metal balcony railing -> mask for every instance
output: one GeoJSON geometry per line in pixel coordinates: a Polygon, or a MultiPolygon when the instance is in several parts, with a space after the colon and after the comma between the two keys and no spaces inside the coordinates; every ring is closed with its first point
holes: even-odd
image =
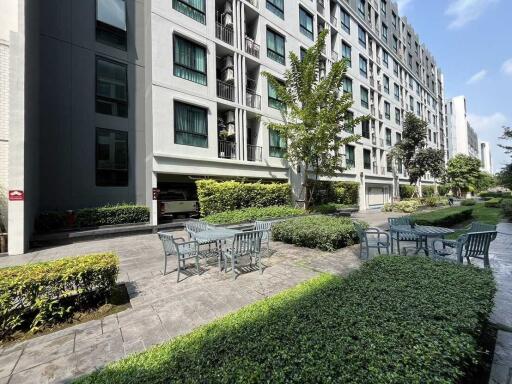
{"type": "Polygon", "coordinates": [[[235,101],[235,92],[234,85],[217,79],[217,96],[220,98],[230,101],[235,101]]]}
{"type": "Polygon", "coordinates": [[[248,144],[247,147],[247,160],[250,161],[257,162],[261,162],[262,160],[262,147],[254,145],[248,144]]]}
{"type": "Polygon", "coordinates": [[[233,41],[234,33],[232,28],[223,26],[222,24],[218,23],[216,25],[216,38],[217,38],[231,45],[233,45],[233,41]]]}
{"type": "Polygon", "coordinates": [[[251,39],[246,36],[245,41],[245,51],[249,54],[257,58],[261,57],[260,56],[260,45],[256,43],[251,39]]]}
{"type": "Polygon", "coordinates": [[[228,159],[236,159],[236,143],[231,141],[219,140],[218,143],[218,154],[219,158],[228,159]]]}
{"type": "Polygon", "coordinates": [[[254,90],[248,89],[246,91],[246,105],[252,108],[259,109],[261,109],[261,96],[257,94],[254,90]]]}

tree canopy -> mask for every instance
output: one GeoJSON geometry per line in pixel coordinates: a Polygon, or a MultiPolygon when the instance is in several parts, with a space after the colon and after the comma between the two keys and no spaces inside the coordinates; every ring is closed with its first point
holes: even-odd
{"type": "Polygon", "coordinates": [[[452,189],[456,191],[458,196],[462,196],[463,193],[474,190],[481,174],[480,170],[481,164],[480,160],[471,156],[462,154],[458,154],[448,161],[446,175],[447,181],[452,188],[452,189]]]}

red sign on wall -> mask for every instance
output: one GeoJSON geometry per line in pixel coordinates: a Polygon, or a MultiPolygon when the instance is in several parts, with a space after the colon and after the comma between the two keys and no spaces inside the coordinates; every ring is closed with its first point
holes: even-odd
{"type": "Polygon", "coordinates": [[[10,201],[23,201],[24,199],[24,191],[20,190],[10,190],[8,194],[9,200],[10,201]]]}

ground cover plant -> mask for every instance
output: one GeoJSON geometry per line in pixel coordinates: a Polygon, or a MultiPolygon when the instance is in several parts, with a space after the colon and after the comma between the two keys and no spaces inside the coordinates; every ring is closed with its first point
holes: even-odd
{"type": "Polygon", "coordinates": [[[256,303],[152,349],[112,364],[91,375],[75,380],[76,384],[179,383],[364,383],[458,383],[482,355],[477,341],[492,309],[495,285],[490,271],[421,257],[383,256],[374,259],[346,278],[324,275],[272,297],[256,303]]]}
{"type": "Polygon", "coordinates": [[[419,225],[439,226],[450,227],[452,226],[470,219],[472,217],[473,207],[469,206],[469,207],[460,206],[462,207],[455,207],[445,208],[429,212],[423,213],[418,213],[413,215],[414,222],[419,225]]]}
{"type": "Polygon", "coordinates": [[[492,198],[484,203],[485,206],[489,208],[499,208],[501,205],[503,199],[502,198],[494,197],[496,198],[492,198]]]}
{"type": "Polygon", "coordinates": [[[210,215],[202,220],[210,224],[224,224],[222,225],[235,224],[258,220],[266,220],[278,218],[284,218],[292,216],[298,216],[305,215],[306,211],[302,209],[294,208],[290,206],[270,206],[272,207],[254,208],[248,208],[222,212],[210,215]]]}

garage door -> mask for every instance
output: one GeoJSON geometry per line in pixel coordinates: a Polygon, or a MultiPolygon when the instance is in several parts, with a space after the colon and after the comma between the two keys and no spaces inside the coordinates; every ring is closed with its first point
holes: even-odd
{"type": "Polygon", "coordinates": [[[371,206],[384,205],[385,201],[385,196],[384,192],[385,192],[383,187],[369,187],[368,190],[368,205],[371,206]]]}

